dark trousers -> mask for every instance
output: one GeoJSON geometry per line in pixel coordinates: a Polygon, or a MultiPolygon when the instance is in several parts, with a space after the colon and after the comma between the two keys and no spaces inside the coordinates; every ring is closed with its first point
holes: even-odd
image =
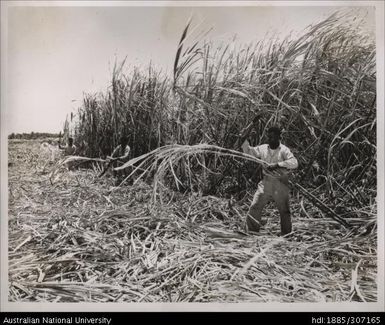
{"type": "Polygon", "coordinates": [[[281,235],[289,234],[292,230],[292,226],[289,204],[289,189],[287,184],[287,180],[282,181],[282,180],[269,176],[265,176],[263,180],[258,184],[258,188],[255,194],[246,219],[247,230],[258,232],[261,226],[262,210],[269,201],[274,201],[280,213],[281,235]]]}
{"type": "MultiPolygon", "coordinates": [[[[115,179],[115,183],[116,185],[120,185],[120,183],[124,181],[127,176],[130,175],[131,171],[131,167],[129,167],[127,168],[119,171],[113,170],[113,175],[115,179]]],[[[113,168],[114,168],[122,166],[125,162],[119,161],[115,162],[114,161],[113,168]]],[[[130,178],[124,183],[131,185],[132,185],[132,179],[130,178]]]]}

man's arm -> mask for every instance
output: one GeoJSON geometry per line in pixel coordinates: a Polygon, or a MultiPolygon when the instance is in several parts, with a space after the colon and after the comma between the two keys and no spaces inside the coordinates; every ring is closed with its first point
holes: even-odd
{"type": "Polygon", "coordinates": [[[253,156],[257,158],[261,158],[260,155],[259,150],[257,149],[258,147],[255,148],[250,146],[250,145],[248,141],[249,140],[245,140],[243,144],[242,145],[242,149],[245,154],[248,154],[253,156]]]}
{"type": "Polygon", "coordinates": [[[118,159],[117,156],[119,151],[120,145],[118,145],[113,151],[110,157],[113,161],[114,160],[118,159]]]}
{"type": "Polygon", "coordinates": [[[124,152],[124,155],[118,158],[120,160],[124,161],[128,160],[130,152],[130,147],[127,145],[124,152]]]}
{"type": "Polygon", "coordinates": [[[130,151],[130,147],[127,145],[125,149],[124,154],[121,156],[115,157],[119,154],[120,146],[117,147],[112,154],[112,155],[113,160],[120,160],[124,161],[124,160],[128,159],[130,151]]]}
{"type": "Polygon", "coordinates": [[[280,162],[278,162],[278,166],[281,167],[289,169],[296,169],[298,166],[298,162],[297,160],[290,150],[291,149],[285,148],[283,155],[285,160],[280,162]]]}

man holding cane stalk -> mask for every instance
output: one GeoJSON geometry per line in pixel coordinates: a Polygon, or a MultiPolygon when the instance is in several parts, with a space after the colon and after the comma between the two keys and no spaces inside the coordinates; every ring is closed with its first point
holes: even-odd
{"type": "Polygon", "coordinates": [[[242,147],[243,152],[253,156],[264,161],[267,164],[263,164],[263,179],[259,184],[248,212],[246,220],[246,231],[258,232],[261,226],[262,215],[262,211],[265,205],[271,200],[275,202],[280,214],[281,234],[286,235],[292,231],[292,227],[289,202],[288,171],[298,167],[298,162],[288,147],[280,143],[281,137],[281,131],[278,127],[274,126],[268,129],[267,133],[268,143],[260,145],[256,147],[251,147],[247,139],[243,142],[242,147]]]}

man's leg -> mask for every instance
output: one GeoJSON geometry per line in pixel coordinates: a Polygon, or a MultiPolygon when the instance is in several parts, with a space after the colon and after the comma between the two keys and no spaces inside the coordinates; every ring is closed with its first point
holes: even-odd
{"type": "Polygon", "coordinates": [[[286,235],[292,231],[292,225],[290,212],[289,199],[289,190],[288,186],[282,183],[277,183],[275,187],[276,187],[273,195],[273,198],[276,204],[280,214],[281,232],[282,235],[286,235]]]}
{"type": "Polygon", "coordinates": [[[252,231],[258,232],[260,229],[261,225],[262,211],[264,207],[268,201],[268,197],[264,192],[264,184],[260,183],[257,190],[255,194],[252,202],[250,206],[246,220],[246,222],[247,230],[252,231]]]}
{"type": "Polygon", "coordinates": [[[122,176],[122,172],[124,172],[120,170],[118,171],[114,170],[114,168],[122,166],[120,165],[122,164],[118,161],[115,161],[113,164],[113,174],[115,181],[115,186],[119,186],[123,180],[122,176]]]}

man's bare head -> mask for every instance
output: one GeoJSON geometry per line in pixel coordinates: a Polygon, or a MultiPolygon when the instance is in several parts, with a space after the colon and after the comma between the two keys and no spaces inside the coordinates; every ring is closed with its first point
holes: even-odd
{"type": "Polygon", "coordinates": [[[281,132],[280,128],[276,126],[273,126],[268,129],[267,134],[268,142],[269,146],[271,149],[275,149],[279,146],[281,138],[281,132]]]}
{"type": "Polygon", "coordinates": [[[121,136],[120,141],[120,145],[124,147],[128,144],[128,137],[126,136],[121,136]]]}

